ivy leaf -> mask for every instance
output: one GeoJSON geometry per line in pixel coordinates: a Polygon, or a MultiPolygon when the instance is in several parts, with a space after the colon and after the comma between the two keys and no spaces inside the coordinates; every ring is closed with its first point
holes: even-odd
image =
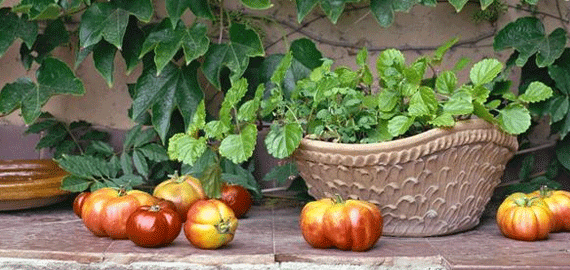
{"type": "Polygon", "coordinates": [[[343,13],[346,2],[347,3],[361,1],[359,0],[321,0],[320,2],[321,8],[327,16],[332,23],[335,24],[342,13],[343,13]]]}
{"type": "MultiPolygon", "coordinates": [[[[47,57],[48,57],[53,50],[62,44],[69,42],[70,36],[64,24],[63,20],[59,19],[49,22],[43,34],[38,35],[34,43],[32,48],[28,50],[23,46],[20,51],[22,57],[22,61],[25,61],[25,58],[31,59],[35,59],[36,63],[40,63],[47,57]]],[[[24,66],[29,69],[31,65],[31,61],[24,66]]]]}
{"type": "Polygon", "coordinates": [[[519,95],[519,100],[520,100],[527,103],[533,103],[542,101],[547,99],[551,97],[553,93],[552,89],[550,87],[539,81],[534,81],[529,85],[523,94],[519,95]]]}
{"type": "Polygon", "coordinates": [[[29,16],[31,20],[46,20],[55,19],[60,16],[61,7],[57,3],[57,1],[49,0],[22,0],[19,4],[14,6],[13,11],[25,13],[29,16]]]}
{"type": "Polygon", "coordinates": [[[113,45],[103,40],[94,46],[93,51],[93,57],[94,65],[97,70],[105,80],[109,88],[112,88],[114,79],[113,80],[114,66],[114,61],[117,50],[113,45]]]}
{"type": "Polygon", "coordinates": [[[468,1],[469,0],[448,0],[451,5],[456,9],[456,12],[460,12],[465,5],[468,1]]]}
{"type": "Polygon", "coordinates": [[[459,90],[451,96],[449,100],[444,103],[443,107],[443,111],[452,115],[463,115],[472,113],[474,109],[473,107],[473,103],[471,94],[464,90],[459,90]]]}
{"type": "Polygon", "coordinates": [[[108,2],[97,2],[90,6],[83,14],[81,18],[81,23],[79,27],[80,46],[84,48],[96,44],[102,39],[104,39],[119,49],[122,49],[123,40],[129,20],[129,15],[133,15],[143,22],[147,22],[151,19],[154,9],[151,0],[141,0],[137,1],[123,0],[108,2]]]}
{"type": "Polygon", "coordinates": [[[250,57],[260,56],[264,56],[265,52],[258,34],[253,29],[247,28],[244,24],[234,23],[229,30],[230,40],[228,43],[220,44],[211,44],[205,56],[202,68],[205,76],[216,88],[220,89],[220,75],[221,69],[225,66],[230,69],[230,79],[233,81],[242,76],[248,66],[250,57]]]}
{"type": "Polygon", "coordinates": [[[548,66],[548,73],[555,82],[556,87],[562,92],[566,95],[570,95],[570,48],[566,48],[561,57],[552,65],[548,66]]]}
{"type": "Polygon", "coordinates": [[[304,18],[321,0],[296,0],[296,3],[297,19],[300,24],[304,18]]]}
{"type": "Polygon", "coordinates": [[[4,86],[0,93],[0,113],[7,114],[19,108],[21,109],[25,123],[31,124],[39,117],[41,108],[49,99],[51,96],[61,94],[82,95],[85,91],[83,84],[73,73],[69,67],[62,61],[52,58],[46,58],[36,73],[37,80],[37,84],[33,83],[29,78],[20,78],[15,82],[4,86]]]}
{"type": "Polygon", "coordinates": [[[201,137],[197,139],[192,136],[188,134],[182,133],[178,133],[173,136],[169,139],[168,152],[170,159],[179,161],[185,164],[193,165],[202,155],[206,151],[207,147],[206,141],[205,137],[201,137]]]}
{"type": "Polygon", "coordinates": [[[400,136],[401,135],[407,132],[413,123],[415,119],[415,117],[410,117],[402,115],[398,115],[389,120],[388,125],[388,130],[390,134],[394,137],[400,136]]]}
{"type": "Polygon", "coordinates": [[[198,63],[194,61],[191,65],[180,68],[176,67],[173,63],[169,63],[158,76],[156,68],[152,63],[147,63],[140,77],[138,78],[136,86],[136,94],[133,100],[133,113],[132,118],[136,119],[143,114],[150,108],[152,111],[152,124],[163,142],[166,140],[166,135],[170,125],[171,113],[178,108],[183,117],[185,126],[189,127],[193,114],[198,106],[199,102],[203,99],[203,93],[197,80],[197,73],[198,63]]]}
{"type": "Polygon", "coordinates": [[[568,97],[569,96],[556,96],[549,100],[548,111],[551,116],[550,119],[550,124],[555,123],[562,120],[568,113],[570,106],[570,101],[568,97]]]}
{"type": "Polygon", "coordinates": [[[145,37],[145,33],[138,27],[138,20],[134,17],[130,17],[129,21],[123,41],[123,48],[121,51],[122,56],[125,61],[126,67],[126,74],[129,75],[134,69],[138,64],[140,60],[139,57],[145,37]]]}
{"type": "Polygon", "coordinates": [[[393,0],[370,0],[370,9],[372,13],[375,17],[379,24],[383,27],[387,27],[391,25],[394,19],[394,10],[392,6],[393,0]]]}
{"type": "Polygon", "coordinates": [[[171,20],[172,28],[176,27],[180,18],[188,7],[196,16],[201,17],[212,20],[214,19],[212,12],[208,4],[208,0],[166,0],[165,4],[167,12],[171,20]]]}
{"type": "Polygon", "coordinates": [[[37,23],[32,21],[28,21],[25,17],[19,17],[14,13],[10,12],[10,8],[2,8],[0,11],[0,56],[1,58],[4,54],[14,41],[14,40],[18,38],[22,40],[26,45],[28,49],[31,49],[37,37],[38,33],[38,28],[37,23]]]}
{"type": "Polygon", "coordinates": [[[470,78],[475,86],[482,85],[490,82],[501,72],[502,68],[502,64],[498,60],[494,59],[484,59],[474,65],[470,71],[470,78]]]}
{"type": "Polygon", "coordinates": [[[516,62],[516,66],[523,66],[532,55],[536,54],[536,63],[538,67],[545,67],[551,65],[554,61],[560,57],[564,50],[567,39],[566,31],[562,28],[555,29],[550,35],[546,36],[544,26],[538,18],[532,17],[523,17],[506,25],[504,28],[499,31],[495,37],[493,46],[495,51],[500,51],[509,48],[513,48],[519,52],[516,62]]]}
{"type": "Polygon", "coordinates": [[[276,123],[272,124],[270,130],[267,135],[264,141],[267,149],[268,153],[272,155],[273,157],[281,159],[290,156],[293,152],[299,145],[303,135],[303,131],[301,126],[296,122],[294,123],[289,123],[282,126],[276,123]]]}
{"type": "Polygon", "coordinates": [[[208,49],[209,44],[209,40],[206,34],[207,30],[205,24],[197,23],[188,29],[181,20],[173,30],[168,19],[164,19],[158,26],[154,28],[143,43],[139,58],[141,58],[150,51],[154,49],[154,60],[157,67],[157,71],[159,74],[162,70],[182,48],[185,56],[186,65],[197,58],[205,54],[208,49]]]}
{"type": "Polygon", "coordinates": [[[530,112],[523,105],[519,104],[509,104],[508,106],[500,110],[497,119],[499,124],[504,131],[510,134],[517,135],[523,133],[530,127],[531,123],[531,119],[530,112]]]}
{"type": "Polygon", "coordinates": [[[273,5],[271,1],[272,0],[241,0],[242,3],[247,7],[251,9],[267,9],[272,7],[273,5]]]}
{"type": "Polygon", "coordinates": [[[237,164],[244,162],[252,156],[255,145],[257,141],[257,126],[254,124],[248,124],[241,129],[239,134],[235,134],[229,135],[221,141],[219,148],[220,155],[228,159],[237,164]]]}

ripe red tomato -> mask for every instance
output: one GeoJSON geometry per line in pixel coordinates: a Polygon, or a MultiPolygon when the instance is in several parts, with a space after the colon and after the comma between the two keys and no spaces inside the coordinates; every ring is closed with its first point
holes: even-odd
{"type": "Polygon", "coordinates": [[[518,240],[533,241],[547,238],[554,225],[553,215],[545,202],[541,198],[532,196],[517,192],[512,194],[505,199],[497,211],[496,219],[499,228],[503,235],[509,238],[518,240]]]}
{"type": "Polygon", "coordinates": [[[140,206],[127,218],[126,229],[127,237],[138,246],[147,247],[155,247],[167,245],[174,241],[181,231],[182,225],[181,219],[173,203],[169,201],[164,201],[151,206],[140,206]]]}
{"type": "Polygon", "coordinates": [[[81,215],[85,225],[91,232],[97,236],[108,236],[114,239],[126,239],[126,222],[129,215],[142,205],[151,205],[157,203],[158,199],[145,192],[137,190],[131,190],[127,191],[123,189],[117,189],[106,187],[93,192],[88,196],[83,205],[81,215]]]}
{"type": "Polygon", "coordinates": [[[543,199],[553,214],[554,218],[554,224],[552,232],[564,230],[570,230],[570,192],[561,190],[552,190],[546,187],[541,188],[541,189],[530,194],[532,196],[538,196],[543,199]]]}
{"type": "Polygon", "coordinates": [[[73,204],[73,210],[76,215],[80,218],[81,218],[81,214],[82,208],[86,198],[92,193],[90,192],[82,192],[75,197],[73,204]]]}
{"type": "Polygon", "coordinates": [[[231,185],[225,184],[222,188],[220,200],[230,207],[233,210],[236,217],[239,218],[248,212],[251,207],[253,202],[250,194],[248,190],[243,187],[239,185],[231,185]]]}
{"type": "Polygon", "coordinates": [[[184,226],[184,232],[186,237],[193,246],[203,249],[216,249],[226,245],[233,240],[234,235],[238,225],[238,221],[233,212],[227,205],[220,201],[215,199],[201,200],[194,203],[188,212],[187,220],[184,226]]]}
{"type": "Polygon", "coordinates": [[[329,198],[323,199],[306,204],[301,213],[300,222],[301,231],[305,240],[312,246],[316,248],[323,248],[336,247],[342,250],[365,251],[373,247],[380,237],[382,233],[383,220],[379,208],[375,205],[366,201],[356,200],[348,200],[344,201],[339,197],[334,200],[329,198]]]}
{"type": "Polygon", "coordinates": [[[199,180],[189,175],[179,176],[175,175],[156,186],[153,192],[153,196],[163,199],[171,201],[175,204],[177,211],[180,215],[183,222],[185,222],[188,210],[192,204],[198,200],[207,198],[199,180]]]}

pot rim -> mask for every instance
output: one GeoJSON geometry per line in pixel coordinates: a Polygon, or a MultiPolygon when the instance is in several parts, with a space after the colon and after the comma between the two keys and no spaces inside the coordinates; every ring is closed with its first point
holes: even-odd
{"type": "MultiPolygon", "coordinates": [[[[458,121],[453,127],[447,128],[433,128],[424,132],[409,137],[383,142],[366,144],[352,143],[339,143],[329,142],[305,138],[301,140],[298,150],[311,151],[329,151],[333,150],[340,154],[369,153],[373,153],[404,150],[433,141],[439,138],[459,133],[470,132],[476,130],[482,131],[485,133],[491,133],[494,138],[493,141],[497,144],[503,145],[513,152],[517,152],[518,146],[516,136],[510,135],[501,131],[494,125],[482,119],[476,118],[472,119],[458,121]]],[[[482,134],[474,134],[475,137],[480,137],[482,134]]]]}

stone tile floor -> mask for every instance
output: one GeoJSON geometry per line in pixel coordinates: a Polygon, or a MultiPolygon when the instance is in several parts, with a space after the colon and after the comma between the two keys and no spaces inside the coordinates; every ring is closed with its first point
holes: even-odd
{"type": "Polygon", "coordinates": [[[128,240],[113,240],[93,236],[72,212],[70,200],[55,205],[28,210],[0,212],[0,269],[570,269],[570,233],[553,233],[549,240],[534,242],[516,241],[502,237],[492,216],[484,216],[481,224],[473,230],[448,236],[421,238],[400,238],[383,236],[372,250],[365,252],[352,252],[333,249],[320,250],[311,248],[303,239],[298,226],[299,206],[254,206],[245,219],[240,219],[236,236],[229,246],[216,250],[202,250],[192,247],[182,232],[170,246],[151,249],[138,247],[128,240]]]}

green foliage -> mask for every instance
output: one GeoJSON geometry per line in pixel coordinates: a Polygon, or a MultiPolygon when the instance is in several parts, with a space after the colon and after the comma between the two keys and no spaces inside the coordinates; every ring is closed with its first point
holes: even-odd
{"type": "MultiPolygon", "coordinates": [[[[366,64],[366,50],[362,50],[357,57],[358,70],[353,70],[341,66],[331,70],[332,61],[326,60],[323,65],[313,70],[309,77],[299,81],[290,99],[282,98],[270,98],[266,102],[271,104],[274,99],[277,103],[265,106],[275,108],[273,112],[275,119],[265,141],[269,153],[278,158],[288,157],[297,147],[302,137],[307,136],[313,139],[345,143],[369,143],[389,140],[403,136],[410,136],[434,127],[454,125],[457,120],[468,118],[474,114],[497,125],[507,133],[518,134],[525,132],[530,125],[530,114],[526,107],[527,104],[541,101],[553,95],[551,88],[542,83],[537,82],[530,85],[526,93],[518,97],[510,92],[504,94],[513,99],[503,102],[505,107],[497,108],[490,88],[501,72],[503,67],[499,61],[494,59],[485,59],[473,65],[469,74],[470,82],[461,85],[457,85],[457,76],[450,70],[434,74],[430,79],[426,78],[429,67],[440,62],[444,52],[453,45],[446,43],[432,58],[422,57],[407,65],[403,54],[399,50],[389,49],[381,52],[377,59],[377,70],[382,88],[379,93],[372,93],[371,88],[370,71],[366,64]],[[428,82],[435,81],[435,88],[428,82]]],[[[272,90],[273,96],[282,95],[282,89],[278,85],[272,90]]],[[[288,63],[290,59],[284,58],[283,62],[288,63]]]]}

